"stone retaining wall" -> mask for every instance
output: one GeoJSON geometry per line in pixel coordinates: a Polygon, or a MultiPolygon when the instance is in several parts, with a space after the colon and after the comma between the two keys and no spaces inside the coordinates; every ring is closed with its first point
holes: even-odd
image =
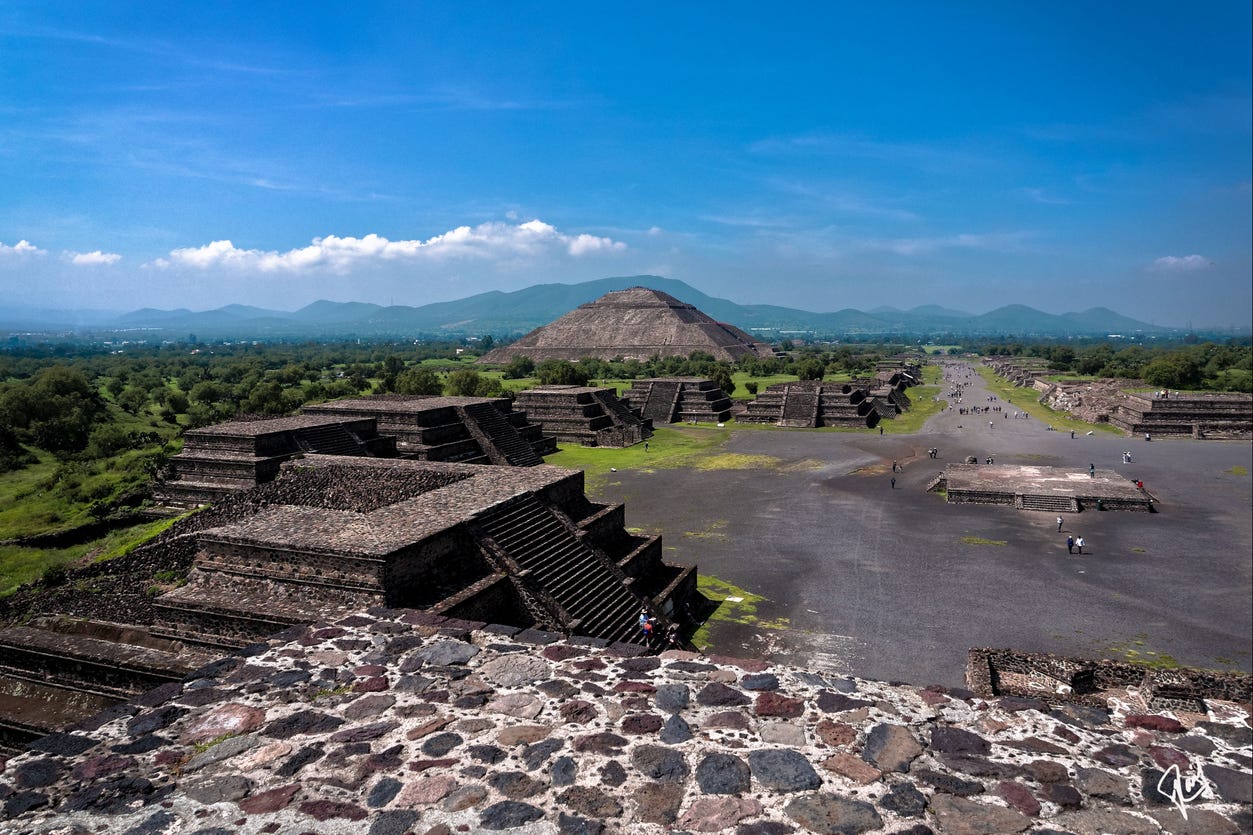
{"type": "Polygon", "coordinates": [[[297,628],[149,693],[70,731],[38,740],[29,752],[3,763],[0,787],[7,830],[34,834],[143,832],[256,833],[291,832],[449,835],[454,832],[619,833],[725,832],[740,835],[879,832],[1006,833],[1025,832],[1230,833],[1246,832],[1253,821],[1253,741],[1247,706],[1215,700],[1198,716],[1134,712],[1121,702],[1102,708],[879,683],[762,662],[675,652],[640,657],[638,646],[555,640],[551,634],[446,619],[422,613],[375,609],[332,622],[297,628]],[[1206,792],[1179,807],[1167,793],[1180,772],[1203,782],[1206,792]]]}

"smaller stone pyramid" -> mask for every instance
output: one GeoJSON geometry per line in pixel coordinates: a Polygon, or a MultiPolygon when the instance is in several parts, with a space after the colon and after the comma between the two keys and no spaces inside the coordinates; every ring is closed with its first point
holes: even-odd
{"type": "Polygon", "coordinates": [[[771,349],[740,329],[715,321],[692,305],[681,301],[666,293],[645,287],[635,287],[611,292],[592,302],[582,305],[548,325],[538,328],[510,345],[490,351],[479,361],[487,363],[505,363],[515,356],[527,356],[538,362],[549,359],[577,360],[583,357],[595,357],[607,360],[616,358],[646,360],[654,355],[688,357],[694,350],[712,354],[717,360],[734,361],[745,356],[771,357],[771,349]]]}

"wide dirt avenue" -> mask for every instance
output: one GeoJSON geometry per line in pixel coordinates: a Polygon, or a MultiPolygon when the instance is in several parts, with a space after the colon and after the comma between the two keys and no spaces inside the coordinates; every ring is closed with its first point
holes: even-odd
{"type": "MultiPolygon", "coordinates": [[[[1253,600],[1253,444],[1243,441],[1146,440],[1099,432],[1089,435],[1049,430],[1043,421],[962,414],[955,408],[936,415],[916,435],[735,428],[722,452],[764,457],[756,469],[619,469],[599,490],[600,499],[626,502],[627,525],[663,533],[668,560],[699,565],[699,572],[765,598],[740,624],[724,617],[737,609],[728,603],[709,625],[710,653],[765,655],[786,663],[825,668],[869,678],[954,686],[962,685],[966,651],[981,646],[1250,671],[1253,600]],[[999,464],[1045,465],[1087,473],[1090,465],[1140,480],[1158,501],[1158,513],[1102,512],[1064,513],[1063,533],[1057,533],[1057,514],[998,506],[949,504],[925,488],[948,462],[961,462],[970,455],[999,464]],[[1067,554],[1065,534],[1085,537],[1085,554],[1067,554]],[[893,460],[902,467],[891,487],[893,460]]],[[[1013,404],[989,404],[981,377],[956,369],[967,388],[961,406],[998,405],[1012,413],[1013,404]]]]}

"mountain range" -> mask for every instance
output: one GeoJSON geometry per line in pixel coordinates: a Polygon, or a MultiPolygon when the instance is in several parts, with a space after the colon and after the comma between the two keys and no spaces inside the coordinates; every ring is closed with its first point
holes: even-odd
{"type": "Polygon", "coordinates": [[[371,303],[318,301],[290,313],[234,303],[208,311],[142,309],[119,315],[80,312],[70,315],[54,311],[0,312],[0,330],[71,329],[96,331],[143,331],[167,338],[185,338],[191,333],[200,338],[330,338],[435,337],[458,338],[469,335],[517,336],[549,323],[578,306],[612,291],[640,285],[660,290],[693,305],[714,319],[769,338],[792,335],[839,336],[1001,336],[1048,337],[1126,335],[1166,335],[1182,331],[1141,322],[1102,307],[1072,313],[1050,314],[1022,305],[1010,305],[977,315],[929,304],[905,310],[881,306],[865,312],[854,309],[818,313],[771,305],[742,305],[706,294],[681,281],[657,276],[642,275],[599,279],[575,284],[542,284],[511,292],[492,291],[457,300],[418,306],[382,306],[371,303]]]}

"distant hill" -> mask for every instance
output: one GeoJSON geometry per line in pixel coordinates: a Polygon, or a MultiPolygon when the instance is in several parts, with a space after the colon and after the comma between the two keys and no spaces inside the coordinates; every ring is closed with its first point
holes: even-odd
{"type": "MultiPolygon", "coordinates": [[[[781,335],[852,336],[1058,337],[1180,333],[1176,330],[1137,321],[1103,307],[1055,316],[1024,305],[1011,305],[978,315],[930,304],[903,311],[886,305],[867,312],[849,308],[833,312],[813,312],[771,305],[742,305],[707,294],[679,280],[649,275],[604,278],[575,284],[541,284],[511,292],[492,291],[457,300],[420,306],[381,306],[369,303],[317,301],[291,313],[237,304],[206,311],[143,309],[89,323],[93,329],[142,329],[168,332],[173,336],[272,338],[432,337],[492,334],[498,336],[520,336],[612,291],[642,286],[664,292],[692,305],[714,319],[769,338],[781,335]]],[[[0,311],[0,323],[17,322],[20,316],[0,311]]],[[[37,322],[46,327],[54,320],[43,310],[37,322]]],[[[68,316],[63,326],[75,326],[68,316]]]]}

